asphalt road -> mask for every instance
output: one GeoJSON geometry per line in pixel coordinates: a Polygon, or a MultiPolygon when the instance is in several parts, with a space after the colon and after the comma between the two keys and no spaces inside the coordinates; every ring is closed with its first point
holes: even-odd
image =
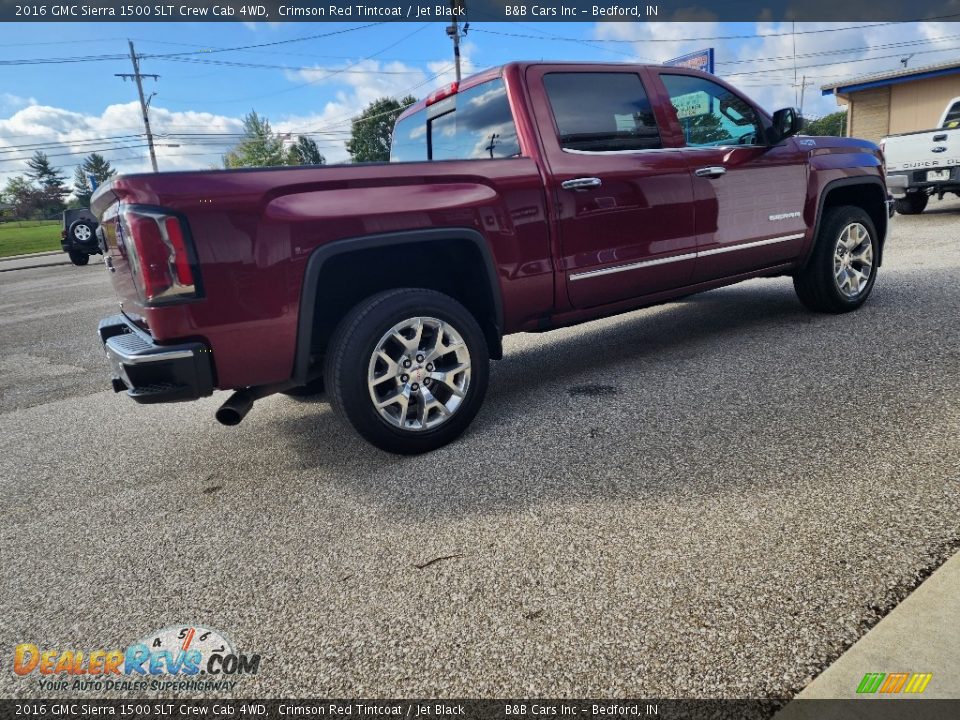
{"type": "Polygon", "coordinates": [[[194,622],[223,631],[243,652],[263,654],[259,675],[241,678],[233,694],[285,696],[639,696],[656,697],[791,696],[958,546],[960,535],[960,201],[945,201],[917,217],[899,217],[872,298],[860,311],[844,316],[816,316],[801,309],[788,279],[759,280],[577,328],[507,339],[505,360],[494,365],[489,395],[480,416],[463,440],[427,456],[400,459],[370,448],[344,429],[324,402],[268,397],[235,429],[216,425],[212,414],[225,395],[190,404],[140,407],[107,389],[108,368],[94,337],[98,318],[114,311],[107,275],[98,264],[0,273],[0,619],[0,695],[25,697],[39,695],[36,677],[18,678],[11,672],[12,646],[23,641],[59,649],[124,647],[158,628],[194,622]]]}

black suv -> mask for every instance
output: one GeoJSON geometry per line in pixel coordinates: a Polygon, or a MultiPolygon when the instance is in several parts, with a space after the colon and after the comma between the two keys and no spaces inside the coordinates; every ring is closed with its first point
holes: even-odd
{"type": "Polygon", "coordinates": [[[88,264],[91,255],[101,253],[96,234],[98,224],[90,210],[84,209],[67,210],[63,212],[61,236],[62,249],[67,253],[74,264],[80,266],[88,264]]]}

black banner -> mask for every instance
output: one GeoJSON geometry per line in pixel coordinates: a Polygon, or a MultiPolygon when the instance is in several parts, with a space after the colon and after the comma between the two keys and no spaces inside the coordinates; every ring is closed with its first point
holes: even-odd
{"type": "Polygon", "coordinates": [[[214,719],[275,720],[298,718],[329,720],[551,720],[637,720],[648,718],[675,720],[750,720],[775,717],[779,720],[827,720],[867,716],[873,720],[936,720],[960,717],[960,700],[892,699],[864,698],[851,700],[729,700],[668,699],[594,700],[569,699],[563,700],[448,700],[414,699],[392,700],[312,699],[271,700],[249,699],[197,700],[183,699],[117,700],[76,699],[62,700],[0,700],[0,718],[67,720],[111,717],[129,720],[214,719]]]}
{"type": "Polygon", "coordinates": [[[406,22],[449,21],[455,17],[462,21],[500,22],[701,21],[836,21],[855,22],[960,20],[960,9],[949,0],[848,0],[842,3],[831,0],[775,0],[759,3],[754,0],[726,0],[706,2],[701,0],[563,0],[559,2],[538,0],[290,0],[181,0],[153,2],[130,0],[36,1],[0,0],[0,21],[57,22],[252,22],[406,22]]]}

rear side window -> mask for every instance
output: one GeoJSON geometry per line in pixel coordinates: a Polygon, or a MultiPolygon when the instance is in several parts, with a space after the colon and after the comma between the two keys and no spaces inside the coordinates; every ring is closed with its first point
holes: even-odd
{"type": "Polygon", "coordinates": [[[577,72],[573,73],[551,73],[544,76],[544,83],[558,129],[561,146],[564,150],[602,152],[655,149],[662,147],[659,131],[646,93],[639,76],[632,73],[577,72]]]}
{"type": "Polygon", "coordinates": [[[952,106],[944,118],[943,129],[951,129],[960,128],[960,102],[956,102],[952,106]]]}
{"type": "Polygon", "coordinates": [[[473,87],[439,102],[399,121],[395,126],[391,150],[391,162],[464,159],[492,159],[520,156],[520,147],[516,129],[508,101],[506,87],[500,78],[473,87]]]}

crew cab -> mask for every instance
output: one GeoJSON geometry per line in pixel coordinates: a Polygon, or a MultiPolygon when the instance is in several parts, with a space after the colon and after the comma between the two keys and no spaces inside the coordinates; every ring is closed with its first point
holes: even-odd
{"type": "Polygon", "coordinates": [[[791,276],[800,301],[812,311],[842,313],[859,308],[874,288],[892,210],[877,145],[853,138],[796,137],[803,121],[793,108],[769,114],[722,79],[695,70],[661,66],[537,62],[507,64],[443,88],[406,109],[395,125],[390,163],[125,175],[96,190],[93,201],[108,271],[119,296],[120,312],[100,322],[99,334],[113,369],[113,387],[141,403],[193,400],[223,389],[235,391],[216,413],[223,424],[239,423],[256,400],[272,393],[326,391],[332,405],[362,437],[384,450],[415,454],[445,445],[466,429],[480,408],[488,383],[489,360],[501,358],[504,334],[545,331],[623,312],[757,277],[791,276]]]}
{"type": "Polygon", "coordinates": [[[936,194],[940,200],[948,192],[960,195],[960,96],[949,101],[941,117],[936,129],[891,135],[880,140],[885,159],[889,182],[902,187],[902,193],[897,193],[896,210],[902,214],[919,214],[925,209],[931,196],[936,194]]]}

